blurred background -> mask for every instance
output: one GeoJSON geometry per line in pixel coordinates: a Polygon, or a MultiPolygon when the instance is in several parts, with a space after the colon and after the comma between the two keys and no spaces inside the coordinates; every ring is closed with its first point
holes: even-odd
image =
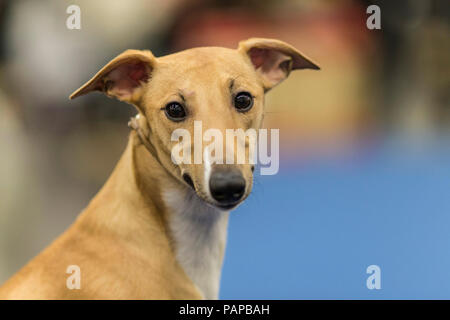
{"type": "Polygon", "coordinates": [[[3,282],[67,228],[106,180],[125,147],[128,135],[127,120],[136,113],[130,106],[95,93],[70,102],[67,97],[111,59],[128,48],[149,49],[157,56],[196,46],[217,45],[234,48],[240,40],[250,37],[271,37],[289,42],[320,64],[322,71],[299,71],[267,95],[265,127],[280,128],[280,172],[274,176],[256,176],[253,195],[232,214],[220,295],[224,299],[387,299],[450,298],[450,3],[446,0],[411,0],[391,1],[325,0],[136,0],[122,1],[0,0],[0,282],[3,282]],[[81,30],[66,29],[67,7],[73,3],[81,7],[81,30]],[[381,30],[368,30],[366,9],[371,3],[381,7],[381,30]],[[366,268],[373,263],[381,268],[381,290],[368,290],[366,268]]]}

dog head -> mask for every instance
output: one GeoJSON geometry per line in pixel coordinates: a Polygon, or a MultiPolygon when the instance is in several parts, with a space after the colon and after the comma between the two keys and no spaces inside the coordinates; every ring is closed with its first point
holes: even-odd
{"type": "Polygon", "coordinates": [[[317,65],[290,45],[278,40],[253,38],[241,42],[236,50],[217,47],[196,48],[157,58],[150,51],[128,50],[113,59],[90,80],[71,95],[71,99],[96,90],[136,106],[139,112],[141,127],[146,127],[146,138],[154,149],[160,163],[182,183],[186,183],[195,190],[198,196],[208,203],[223,210],[229,210],[244,200],[251,193],[254,164],[252,160],[252,146],[257,142],[253,133],[260,128],[264,114],[264,94],[289,76],[291,71],[299,69],[320,69],[317,65]]]}

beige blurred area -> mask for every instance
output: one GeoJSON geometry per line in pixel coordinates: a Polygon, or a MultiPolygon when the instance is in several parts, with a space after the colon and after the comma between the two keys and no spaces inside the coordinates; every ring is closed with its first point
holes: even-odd
{"type": "Polygon", "coordinates": [[[132,107],[95,93],[70,102],[68,96],[114,56],[129,48],[150,49],[157,56],[196,46],[217,45],[235,48],[240,40],[250,37],[270,37],[289,42],[319,64],[323,70],[293,72],[289,79],[267,95],[265,126],[280,129],[282,153],[290,155],[294,160],[306,154],[327,155],[384,134],[405,134],[415,139],[448,132],[450,120],[449,98],[450,76],[450,33],[448,0],[421,1],[293,0],[238,1],[228,0],[136,0],[120,1],[0,0],[0,282],[4,281],[47,245],[69,225],[106,180],[125,146],[128,134],[127,120],[136,113],[132,107]],[[381,7],[382,30],[368,30],[366,26],[366,7],[376,3],[381,7]],[[73,3],[81,7],[81,30],[66,29],[67,7],[73,3]]]}

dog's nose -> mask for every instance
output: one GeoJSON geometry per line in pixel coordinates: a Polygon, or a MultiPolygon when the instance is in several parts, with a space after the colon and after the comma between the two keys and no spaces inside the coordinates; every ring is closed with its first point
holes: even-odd
{"type": "Polygon", "coordinates": [[[242,175],[240,171],[236,169],[216,169],[212,171],[209,183],[210,191],[213,198],[221,205],[228,206],[236,204],[242,197],[244,195],[245,191],[246,182],[242,175]]]}

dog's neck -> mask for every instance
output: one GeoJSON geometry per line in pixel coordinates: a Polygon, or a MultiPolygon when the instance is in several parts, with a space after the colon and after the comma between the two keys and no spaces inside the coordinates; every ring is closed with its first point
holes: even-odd
{"type": "MultiPolygon", "coordinates": [[[[201,292],[206,299],[218,299],[218,294],[223,258],[225,249],[228,220],[228,212],[221,211],[208,205],[190,188],[178,181],[162,167],[161,163],[155,159],[154,155],[139,144],[134,151],[135,158],[133,162],[136,167],[134,171],[137,176],[136,179],[143,181],[140,188],[142,195],[153,203],[160,203],[162,199],[163,208],[160,208],[164,215],[163,219],[166,223],[170,240],[177,260],[188,276],[201,292]],[[158,185],[158,188],[150,188],[149,184],[158,185]]],[[[140,139],[137,137],[132,135],[130,139],[140,139]]]]}
{"type": "Polygon", "coordinates": [[[180,190],[173,189],[164,191],[163,198],[170,211],[169,223],[170,233],[173,238],[176,254],[176,258],[192,281],[196,284],[206,299],[217,299],[218,297],[220,279],[227,234],[228,214],[208,206],[192,191],[188,189],[181,193],[180,190]]]}

